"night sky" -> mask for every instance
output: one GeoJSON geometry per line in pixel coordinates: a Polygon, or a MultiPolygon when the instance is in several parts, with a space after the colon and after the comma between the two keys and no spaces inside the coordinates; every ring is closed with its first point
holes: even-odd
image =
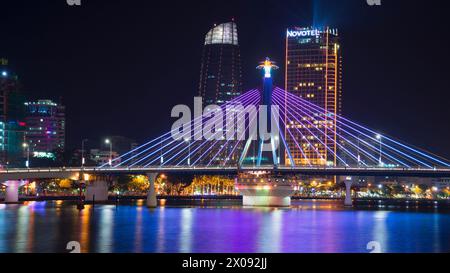
{"type": "MultiPolygon", "coordinates": [[[[289,26],[328,26],[338,28],[342,39],[343,59],[343,111],[345,116],[386,134],[446,157],[450,158],[449,55],[447,10],[437,1],[382,0],[382,7],[368,6],[365,0],[273,0],[208,1],[82,0],[81,7],[69,7],[64,0],[39,1],[19,0],[0,0],[0,57],[8,58],[11,70],[18,74],[30,99],[47,98],[63,101],[67,108],[67,137],[69,149],[79,147],[83,138],[90,138],[95,145],[101,138],[113,135],[123,135],[143,142],[169,130],[173,121],[170,117],[171,108],[177,104],[191,104],[198,92],[201,55],[205,33],[215,24],[235,19],[238,25],[245,90],[258,86],[260,77],[255,68],[258,62],[269,56],[284,68],[284,45],[285,29],[289,26]]],[[[284,82],[281,68],[276,81],[283,88],[284,82]]]]}

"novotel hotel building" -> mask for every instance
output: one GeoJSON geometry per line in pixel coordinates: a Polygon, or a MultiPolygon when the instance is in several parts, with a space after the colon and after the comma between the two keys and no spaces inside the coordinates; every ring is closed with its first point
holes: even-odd
{"type": "MultiPolygon", "coordinates": [[[[341,110],[342,76],[342,62],[338,31],[327,27],[321,28],[302,28],[296,27],[287,29],[286,40],[285,90],[298,96],[326,110],[317,111],[314,118],[306,115],[298,121],[286,120],[285,136],[296,165],[305,165],[334,166],[338,164],[336,156],[338,152],[336,145],[337,138],[336,127],[336,118],[333,114],[340,114],[341,110]],[[293,137],[302,148],[304,154],[297,148],[293,137]]],[[[286,154],[285,159],[286,165],[291,163],[286,154]]]]}

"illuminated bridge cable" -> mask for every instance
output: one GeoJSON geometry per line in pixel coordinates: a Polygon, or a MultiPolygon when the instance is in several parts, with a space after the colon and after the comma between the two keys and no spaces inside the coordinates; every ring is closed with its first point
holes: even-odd
{"type": "MultiPolygon", "coordinates": [[[[250,120],[250,113],[249,115],[248,122],[243,131],[237,138],[235,142],[235,144],[225,158],[224,162],[223,162],[222,166],[226,166],[226,165],[236,150],[237,147],[242,143],[246,133],[250,126],[253,122],[256,122],[257,114],[253,115],[253,116],[250,120]]],[[[247,119],[245,110],[244,108],[242,113],[240,117],[237,117],[237,120],[240,120],[243,116],[244,120],[244,124],[245,124],[247,119]]],[[[260,104],[261,99],[259,95],[258,98],[254,105],[257,106],[260,104]]],[[[229,141],[226,142],[224,146],[221,147],[221,151],[223,148],[227,147],[229,141]]],[[[212,159],[208,162],[207,166],[211,166],[213,159],[212,159]]],[[[252,137],[250,131],[249,133],[249,138],[252,137]]],[[[215,156],[221,152],[220,150],[215,156]]]]}
{"type": "MultiPolygon", "coordinates": [[[[300,152],[303,157],[309,166],[312,166],[310,159],[309,159],[301,146],[296,139],[291,131],[292,130],[287,130],[287,131],[293,140],[300,152]]],[[[287,128],[287,125],[283,119],[281,119],[281,121],[285,128],[287,128]]],[[[305,139],[303,133],[297,130],[303,139],[305,139]]],[[[286,117],[287,118],[285,111],[281,110],[282,115],[286,117]]],[[[306,139],[307,143],[311,145],[309,141],[306,139]]],[[[321,155],[318,156],[321,157],[321,155]]],[[[289,121],[290,123],[290,120],[289,121]]],[[[314,147],[313,148],[314,150],[314,147]]]]}
{"type": "MultiPolygon", "coordinates": [[[[145,161],[150,163],[145,163],[141,166],[147,167],[156,161],[159,157],[152,160],[150,157],[154,155],[168,147],[170,148],[162,154],[163,157],[168,155],[177,148],[184,144],[182,140],[188,136],[192,138],[192,129],[187,132],[183,132],[181,137],[182,141],[173,140],[168,143],[162,147],[161,147],[155,151],[153,151],[141,158],[136,162],[135,162],[130,166],[135,166],[140,163],[145,161]],[[177,142],[180,142],[174,146],[170,147],[169,146],[177,142]]],[[[248,92],[247,92],[239,97],[228,103],[221,106],[223,110],[227,105],[238,103],[243,99],[245,101],[253,95],[257,91],[253,90],[248,92]]],[[[194,134],[194,139],[198,134],[202,132],[201,128],[202,124],[197,124],[193,130],[198,132],[194,134]]],[[[166,161],[161,165],[165,165],[170,161],[166,161]]],[[[203,117],[206,121],[206,117],[202,114],[202,119],[203,117]]]]}
{"type": "MultiPolygon", "coordinates": [[[[295,127],[296,130],[300,135],[302,139],[306,140],[308,147],[310,147],[314,150],[317,155],[321,160],[325,160],[322,155],[319,151],[318,148],[313,145],[308,139],[299,129],[300,128],[295,127]]],[[[291,130],[287,130],[293,139],[297,146],[304,155],[305,159],[306,159],[310,162],[303,150],[299,147],[301,147],[296,140],[294,136],[291,132],[291,130]]],[[[287,119],[289,116],[287,112],[288,112],[284,107],[283,114],[287,119]]],[[[318,138],[308,129],[307,129],[310,134],[316,138],[318,138]]],[[[294,122],[292,119],[288,119],[290,124],[294,122]]],[[[302,125],[302,123],[300,123],[296,117],[291,115],[295,119],[302,125]]],[[[279,101],[275,99],[275,103],[279,104],[279,101]]],[[[344,165],[345,164],[347,162],[343,161],[344,165]]],[[[286,129],[287,127],[285,123],[286,129]]]]}
{"type": "MultiPolygon", "coordinates": [[[[212,162],[216,160],[223,150],[223,149],[228,147],[228,142],[229,144],[230,140],[227,140],[214,155],[209,161],[207,165],[207,167],[211,166],[212,162]]],[[[246,116],[245,109],[242,111],[244,112],[238,113],[237,117],[236,117],[238,122],[240,121],[243,116],[244,118],[244,122],[245,124],[246,116]]],[[[248,105],[259,105],[260,99],[260,98],[258,95],[254,101],[250,104],[248,105]]],[[[237,138],[236,141],[236,147],[240,142],[240,138],[237,138]]],[[[214,146],[220,142],[218,141],[217,141],[211,146],[214,146]]],[[[248,126],[247,126],[244,131],[244,135],[245,133],[245,132],[248,128],[248,126]]],[[[250,125],[251,122],[253,122],[253,118],[252,121],[251,121],[247,124],[250,125]]],[[[248,106],[247,104],[245,107],[248,106]]]]}
{"type": "MultiPolygon", "coordinates": [[[[189,141],[189,146],[183,145],[184,149],[183,149],[177,153],[175,150],[175,154],[167,160],[168,161],[163,164],[164,166],[167,162],[171,162],[172,160],[176,161],[181,155],[189,150],[193,149],[191,144],[189,141]]],[[[208,143],[204,140],[200,141],[194,141],[194,146],[195,149],[190,153],[192,158],[196,151],[206,143],[208,143]],[[196,143],[200,143],[197,148],[195,148],[195,144],[198,144],[196,143]]],[[[218,121],[220,121],[221,118],[224,118],[219,116],[214,116],[214,117],[209,120],[218,121]]],[[[241,102],[239,103],[243,103],[245,106],[252,98],[252,96],[241,102]]],[[[200,136],[202,136],[202,129],[204,128],[200,128],[196,134],[194,134],[194,139],[200,132],[200,136]]],[[[189,153],[185,158],[186,160],[189,156],[189,153]]],[[[215,135],[219,135],[219,132],[216,132],[215,135]]],[[[152,165],[153,162],[148,163],[152,165]]]]}
{"type": "MultiPolygon", "coordinates": [[[[279,119],[276,119],[275,115],[273,112],[272,114],[275,118],[277,124],[277,128],[279,129],[279,134],[283,143],[285,150],[288,155],[290,162],[293,167],[296,165],[294,160],[293,159],[289,146],[287,145],[283,131],[282,131],[279,123],[279,119]]],[[[281,160],[280,158],[279,160],[281,160]]],[[[280,147],[279,148],[280,150],[280,147]]]]}
{"type": "MultiPolygon", "coordinates": [[[[336,145],[345,152],[351,157],[358,161],[358,157],[352,153],[342,145],[327,134],[321,130],[317,130],[322,134],[328,139],[331,140],[331,143],[336,145]]],[[[307,113],[299,107],[290,107],[291,111],[292,110],[297,114],[304,117],[305,115],[309,117],[304,120],[311,126],[314,127],[314,124],[308,119],[309,118],[313,120],[319,122],[315,117],[314,119],[313,115],[307,113]],[[299,114],[300,111],[303,114],[299,114]]],[[[312,132],[307,129],[307,126],[295,117],[296,116],[292,113],[291,115],[295,118],[300,125],[305,128],[312,134],[312,132]]],[[[282,99],[274,93],[274,100],[277,102],[281,103],[282,99]]],[[[324,145],[322,141],[316,136],[314,137],[317,139],[324,145]]],[[[347,140],[343,136],[339,135],[342,139],[347,140]]],[[[335,155],[336,155],[333,150],[328,149],[335,155]]],[[[331,129],[337,134],[338,134],[335,129],[331,129]]],[[[366,163],[362,162],[365,166],[369,166],[366,163]]],[[[376,162],[377,161],[374,157],[374,161],[376,162]]],[[[291,102],[288,104],[290,105],[293,103],[291,102]]],[[[348,142],[352,145],[354,143],[348,142]]],[[[288,112],[290,113],[290,111],[286,111],[288,112]]]]}
{"type": "MultiPolygon", "coordinates": [[[[291,118],[292,117],[301,125],[318,141],[331,153],[337,158],[346,166],[348,166],[347,162],[338,155],[321,140],[318,136],[314,135],[310,129],[301,122],[297,116],[291,114],[291,118]]],[[[308,143],[316,152],[321,159],[324,160],[323,156],[319,153],[318,148],[311,144],[308,139],[307,137],[303,136],[303,137],[308,143]]],[[[296,127],[295,127],[298,132],[301,133],[301,131],[296,127]]],[[[279,101],[276,99],[275,98],[276,103],[277,103],[281,102],[279,101]]],[[[287,114],[287,110],[284,110],[286,113],[287,114]]]]}
{"type": "MultiPolygon", "coordinates": [[[[195,151],[196,151],[202,148],[204,148],[205,145],[209,144],[209,148],[207,150],[200,154],[200,156],[194,161],[193,165],[196,165],[209,151],[218,147],[214,146],[216,145],[220,142],[223,142],[223,140],[215,140],[214,142],[212,141],[203,140],[200,146],[195,149],[195,151]]],[[[257,92],[251,99],[250,101],[247,101],[241,105],[245,106],[244,107],[255,104],[259,99],[259,96],[257,92]]],[[[214,137],[220,133],[224,133],[221,131],[215,133],[214,137]]],[[[186,160],[187,157],[186,157],[182,160],[186,160]]]]}
{"type": "MultiPolygon", "coordinates": [[[[161,145],[168,141],[173,140],[172,135],[172,129],[171,131],[145,144],[140,146],[121,156],[113,160],[114,163],[120,160],[120,163],[113,166],[115,168],[123,165],[128,162],[132,161],[134,163],[133,166],[136,165],[135,160],[138,160],[142,154],[152,150],[152,149],[160,147],[161,148],[165,148],[167,144],[165,146],[161,147],[161,145]],[[159,142],[138,152],[141,149],[158,140],[160,140],[159,142]],[[168,136],[165,138],[163,137],[168,136]]],[[[251,89],[249,92],[245,93],[238,97],[223,105],[232,104],[251,93],[256,91],[251,89]]],[[[202,115],[193,119],[194,124],[199,120],[205,117],[202,115]]],[[[99,167],[106,167],[109,164],[103,164],[103,165],[99,167]]]]}
{"type": "MultiPolygon", "coordinates": [[[[182,151],[180,151],[171,157],[168,161],[169,162],[173,159],[177,159],[179,155],[183,153],[183,151],[185,152],[192,148],[188,146],[189,147],[185,147],[182,151]]],[[[240,102],[240,103],[244,105],[248,105],[251,104],[252,100],[254,100],[254,97],[249,97],[244,100],[240,102]]],[[[194,150],[195,152],[206,144],[210,142],[209,141],[203,140],[201,141],[197,141],[201,144],[195,149],[194,150]]],[[[210,120],[217,121],[223,121],[220,119],[223,119],[223,116],[215,116],[210,120]]],[[[199,132],[202,136],[202,130],[198,130],[200,131],[196,134],[197,136],[199,132]]],[[[221,132],[215,132],[215,136],[217,135],[221,132]]],[[[186,160],[189,156],[189,154],[188,154],[185,159],[186,160]]],[[[192,156],[192,150],[191,152],[191,158],[192,156]]],[[[195,164],[196,163],[192,164],[195,165],[195,164]]]]}
{"type": "MultiPolygon", "coordinates": [[[[206,145],[210,144],[209,148],[194,161],[193,165],[196,165],[198,161],[202,159],[204,155],[212,149],[217,148],[216,146],[218,143],[224,141],[222,140],[218,140],[212,141],[204,140],[190,153],[195,153],[206,145]]],[[[245,107],[249,105],[253,105],[257,103],[259,100],[259,94],[254,94],[256,95],[249,100],[248,99],[245,103],[241,104],[245,107]]],[[[188,155],[180,161],[181,162],[176,165],[178,166],[184,161],[188,159],[189,155],[188,155]]],[[[224,147],[227,145],[228,141],[222,146],[224,147]]],[[[221,130],[220,132],[216,132],[216,134],[223,133],[221,130]]],[[[214,154],[213,158],[216,156],[214,154]]]]}
{"type": "MultiPolygon", "coordinates": [[[[382,147],[384,147],[403,157],[407,158],[413,162],[416,162],[428,168],[433,168],[433,166],[419,159],[422,158],[426,158],[426,160],[431,160],[431,162],[438,163],[448,167],[450,164],[419,151],[399,142],[392,139],[388,137],[383,136],[384,143],[382,143],[382,147]],[[401,152],[401,148],[406,149],[412,152],[417,156],[415,157],[402,151],[401,152]],[[401,147],[398,149],[387,144],[386,142],[390,142],[401,147]]],[[[338,115],[335,115],[337,117],[337,122],[342,125],[372,140],[378,141],[373,137],[368,134],[374,134],[375,136],[376,132],[363,126],[356,123],[338,115]],[[347,122],[363,130],[361,131],[344,122],[347,122]]],[[[278,88],[277,90],[285,93],[286,96],[293,98],[304,106],[307,106],[313,109],[319,109],[330,115],[334,115],[326,110],[303,99],[288,93],[278,88]]]]}
{"type": "MultiPolygon", "coordinates": [[[[384,153],[382,153],[382,154],[407,167],[408,167],[408,165],[392,156],[388,154],[384,153]]],[[[362,140],[361,141],[361,142],[368,145],[369,147],[370,148],[375,151],[375,150],[373,147],[373,146],[362,140]]],[[[335,132],[338,131],[342,131],[347,132],[346,130],[338,126],[336,127],[340,130],[334,130],[335,132]]],[[[299,106],[304,109],[308,109],[309,107],[310,106],[301,105],[303,106],[299,106]]],[[[369,157],[373,158],[375,158],[363,150],[360,150],[367,155],[369,155],[369,157]]],[[[348,141],[348,143],[353,145],[354,146],[352,142],[350,141],[348,141]]],[[[356,136],[355,136],[350,133],[349,134],[356,138],[356,136]]],[[[311,111],[311,114],[313,114],[315,113],[311,111]]],[[[341,136],[340,134],[337,135],[341,136]]],[[[320,110],[322,110],[321,108],[320,110]]],[[[322,119],[324,119],[323,117],[322,119]]]]}
{"type": "MultiPolygon", "coordinates": [[[[239,139],[244,139],[245,137],[246,131],[250,128],[250,124],[253,122],[256,122],[257,116],[257,114],[253,116],[251,121],[249,116],[249,121],[244,130],[239,137],[239,139]]],[[[226,165],[238,146],[243,143],[241,142],[243,141],[236,141],[236,143],[229,154],[227,156],[223,164],[223,166],[227,166],[226,165]]],[[[249,138],[252,137],[250,132],[249,134],[249,138]]],[[[245,113],[244,114],[245,116],[245,113]]]]}
{"type": "MultiPolygon", "coordinates": [[[[284,146],[292,165],[296,164],[291,154],[297,148],[308,165],[312,166],[311,162],[302,146],[307,145],[323,161],[323,157],[318,147],[310,142],[309,138],[320,143],[325,147],[325,151],[329,152],[345,166],[354,161],[369,168],[371,162],[377,162],[376,154],[379,154],[378,162],[380,167],[388,167],[401,166],[407,168],[415,166],[431,169],[438,167],[450,167],[450,161],[426,151],[410,146],[385,135],[378,135],[377,132],[331,112],[300,97],[287,92],[279,88],[275,88],[272,95],[273,102],[279,106],[281,113],[286,119],[275,119],[284,146]],[[292,128],[287,131],[295,144],[293,148],[286,143],[286,136],[282,131],[280,124],[286,128],[292,124],[292,128]],[[320,128],[322,123],[334,136],[329,135],[320,128]],[[299,141],[298,136],[300,136],[305,145],[299,141]],[[333,126],[329,125],[331,120],[333,120],[333,126]],[[311,136],[305,137],[306,132],[311,136]],[[331,149],[332,144],[335,148],[331,149]]],[[[122,166],[140,168],[152,166],[181,166],[188,158],[188,165],[195,167],[206,158],[206,167],[212,166],[214,162],[226,156],[219,165],[226,167],[228,162],[235,154],[237,149],[242,143],[240,135],[236,141],[216,139],[212,141],[200,140],[195,140],[197,135],[203,132],[203,124],[207,121],[212,122],[224,117],[215,115],[211,117],[205,114],[190,120],[190,127],[188,131],[179,132],[180,140],[172,139],[173,131],[168,132],[112,160],[112,164],[108,163],[101,165],[100,168],[108,167],[115,168],[122,166]],[[190,142],[193,136],[195,141],[190,142]]],[[[258,90],[253,89],[222,105],[220,109],[224,110],[228,107],[236,104],[245,105],[258,105],[261,98],[258,90]]],[[[238,113],[236,118],[248,123],[245,127],[244,132],[236,131],[244,136],[250,125],[256,117],[247,117],[244,110],[242,119],[242,113],[238,113]]],[[[241,165],[247,149],[248,140],[239,159],[241,165]]],[[[272,139],[273,153],[275,162],[274,140],[272,139]]],[[[215,132],[216,136],[225,130],[215,132]]]]}
{"type": "MultiPolygon", "coordinates": [[[[181,137],[181,141],[174,140],[162,147],[162,149],[166,148],[168,146],[173,143],[180,142],[173,147],[169,147],[169,150],[165,151],[162,155],[163,156],[169,156],[172,154],[177,153],[177,148],[182,147],[188,148],[183,141],[187,136],[190,138],[192,137],[192,131],[196,132],[193,136],[195,140],[195,138],[200,134],[201,135],[203,131],[202,124],[198,124],[193,130],[192,129],[188,132],[183,132],[183,134],[181,137]]],[[[144,160],[148,160],[143,165],[142,163],[143,167],[147,167],[155,162],[158,158],[158,157],[152,160],[151,158],[147,159],[151,156],[155,154],[155,152],[149,155],[148,155],[139,161],[138,163],[142,162],[144,160]]],[[[239,97],[245,102],[250,98],[251,98],[252,93],[246,93],[246,96],[239,97]]],[[[173,159],[173,155],[170,159],[161,164],[163,166],[168,164],[173,159]]],[[[218,119],[220,117],[214,116],[213,119],[214,121],[218,119]]],[[[235,103],[237,102],[242,103],[242,101],[236,101],[235,103]]],[[[226,107],[227,106],[222,106],[221,109],[226,107]]],[[[203,117],[206,119],[203,121],[206,121],[207,117],[203,117]]]]}
{"type": "MultiPolygon", "coordinates": [[[[425,166],[430,167],[429,165],[419,160],[419,162],[417,159],[405,154],[391,146],[386,144],[383,144],[382,146],[389,149],[394,151],[397,154],[402,154],[401,157],[410,157],[406,160],[413,162],[418,162],[425,165],[425,166]]],[[[363,135],[374,140],[373,138],[366,134],[360,131],[353,128],[354,127],[349,126],[346,124],[337,120],[337,122],[339,122],[350,129],[355,131],[359,134],[363,135]]],[[[302,103],[302,107],[307,108],[313,105],[316,112],[319,108],[322,112],[324,109],[314,105],[310,104],[306,105],[302,103]]],[[[382,154],[394,160],[403,164],[404,165],[409,166],[388,154],[384,152],[382,154]]],[[[373,146],[364,141],[361,141],[365,144],[368,144],[368,146],[373,147],[373,146]]],[[[346,130],[338,126],[341,132],[346,130]]],[[[298,100],[301,104],[301,101],[297,99],[299,98],[297,97],[293,97],[298,100]]]]}
{"type": "MultiPolygon", "coordinates": [[[[336,131],[338,131],[346,133],[352,137],[356,140],[357,138],[359,143],[361,143],[365,145],[371,150],[375,152],[378,152],[374,146],[368,143],[363,140],[358,139],[359,138],[346,130],[338,126],[336,126],[336,128],[332,131],[334,132],[342,139],[346,141],[346,143],[347,143],[358,149],[358,152],[361,152],[376,162],[377,160],[375,157],[363,149],[361,149],[355,144],[351,141],[346,138],[341,134],[336,131]]],[[[400,164],[406,167],[409,167],[409,165],[390,155],[385,153],[382,153],[382,154],[400,164]]],[[[300,105],[294,101],[290,101],[296,103],[298,106],[297,110],[298,109],[303,109],[308,110],[310,106],[300,105]]],[[[312,110],[310,114],[306,114],[311,117],[314,113],[312,110]]],[[[325,120],[325,118],[318,116],[323,120],[325,120]]]]}
{"type": "MultiPolygon", "coordinates": [[[[161,145],[155,145],[156,148],[157,146],[157,150],[152,152],[150,149],[147,149],[143,151],[140,153],[138,154],[140,155],[146,152],[149,152],[146,154],[138,160],[134,162],[133,162],[132,166],[134,166],[151,156],[162,150],[172,144],[176,142],[178,142],[171,137],[173,136],[170,136],[170,137],[165,140],[170,140],[170,142],[164,145],[161,144],[163,143],[158,143],[161,145]]],[[[187,136],[190,132],[183,132],[182,138],[187,136]]],[[[198,121],[198,118],[204,118],[203,114],[202,116],[201,116],[197,118],[198,121]]],[[[196,120],[192,121],[191,122],[191,123],[194,122],[194,125],[196,120]]],[[[241,97],[234,99],[237,100],[241,98],[241,97]]],[[[120,165],[124,163],[123,161],[122,163],[118,165],[120,165]]],[[[231,102],[229,103],[235,103],[233,102],[235,101],[231,102]]],[[[135,155],[135,159],[137,158],[135,155]]],[[[245,95],[241,96],[244,97],[245,95]]]]}

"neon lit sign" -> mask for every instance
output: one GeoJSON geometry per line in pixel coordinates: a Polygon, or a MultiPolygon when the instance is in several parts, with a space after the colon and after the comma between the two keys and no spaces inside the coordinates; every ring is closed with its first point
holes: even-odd
{"type": "Polygon", "coordinates": [[[317,29],[305,29],[303,30],[287,30],[287,37],[306,37],[317,36],[321,34],[322,32],[321,30],[317,29]]]}
{"type": "Polygon", "coordinates": [[[294,37],[312,37],[316,36],[316,37],[323,33],[327,33],[335,35],[339,35],[337,29],[323,28],[317,28],[313,29],[305,28],[297,28],[293,30],[288,29],[287,32],[287,37],[289,38],[294,37]]]}

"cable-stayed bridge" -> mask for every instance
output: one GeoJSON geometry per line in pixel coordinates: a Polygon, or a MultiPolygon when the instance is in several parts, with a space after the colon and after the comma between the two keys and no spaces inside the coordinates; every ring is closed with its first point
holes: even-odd
{"type": "MultiPolygon", "coordinates": [[[[71,177],[77,176],[80,180],[83,174],[106,175],[129,174],[149,174],[151,184],[148,202],[151,207],[157,204],[153,184],[158,173],[212,174],[236,176],[236,188],[244,195],[244,204],[253,205],[275,205],[284,206],[290,204],[290,196],[294,191],[300,176],[334,176],[336,181],[338,176],[356,177],[365,176],[450,177],[450,161],[439,156],[362,125],[312,103],[306,99],[273,86],[270,70],[278,68],[268,59],[258,67],[264,70],[263,88],[251,90],[220,106],[208,106],[199,115],[181,122],[176,122],[170,131],[98,167],[42,169],[16,169],[0,170],[0,181],[6,181],[13,201],[17,199],[17,190],[20,180],[38,178],[71,177]]],[[[347,197],[346,203],[351,205],[350,193],[351,179],[346,179],[347,197]]],[[[102,188],[95,190],[105,192],[104,182],[102,188]]]]}
{"type": "MultiPolygon", "coordinates": [[[[332,169],[341,170],[359,170],[363,171],[374,170],[382,172],[404,172],[445,173],[450,170],[450,161],[434,154],[407,144],[397,139],[380,133],[341,116],[330,113],[322,108],[279,88],[274,88],[272,99],[272,104],[279,107],[280,113],[279,123],[275,127],[278,131],[281,152],[278,152],[279,158],[285,154],[288,162],[284,164],[278,158],[270,163],[271,167],[280,170],[314,170],[321,169],[333,173],[332,169]],[[314,164],[308,159],[306,150],[315,152],[318,158],[324,157],[324,153],[319,151],[318,142],[330,154],[336,158],[336,164],[314,164]],[[294,159],[290,159],[294,153],[301,154],[305,164],[296,165],[294,159]],[[286,133],[290,135],[293,143],[289,146],[286,140],[286,133]],[[327,126],[327,120],[332,120],[335,125],[327,126]],[[325,125],[329,133],[325,133],[325,125]],[[309,133],[306,137],[305,132],[309,133]],[[301,137],[292,137],[297,135],[301,137]]],[[[168,132],[97,168],[98,171],[105,170],[174,169],[205,169],[227,169],[239,170],[260,168],[262,164],[257,164],[257,154],[251,154],[248,150],[246,160],[242,160],[246,138],[226,140],[222,131],[217,132],[221,137],[211,140],[196,140],[197,136],[203,132],[200,127],[206,123],[222,122],[224,118],[221,114],[217,117],[200,117],[191,121],[191,125],[189,130],[180,134],[181,139],[177,140],[172,137],[172,132],[168,132]],[[202,123],[196,122],[202,118],[202,123]]],[[[261,92],[257,90],[250,90],[234,100],[221,106],[225,113],[227,106],[239,104],[245,107],[250,105],[259,106],[261,92]]],[[[236,114],[237,118],[245,120],[247,134],[251,122],[258,117],[248,112],[242,111],[236,114]]],[[[246,133],[241,130],[240,134],[246,133]]]]}

